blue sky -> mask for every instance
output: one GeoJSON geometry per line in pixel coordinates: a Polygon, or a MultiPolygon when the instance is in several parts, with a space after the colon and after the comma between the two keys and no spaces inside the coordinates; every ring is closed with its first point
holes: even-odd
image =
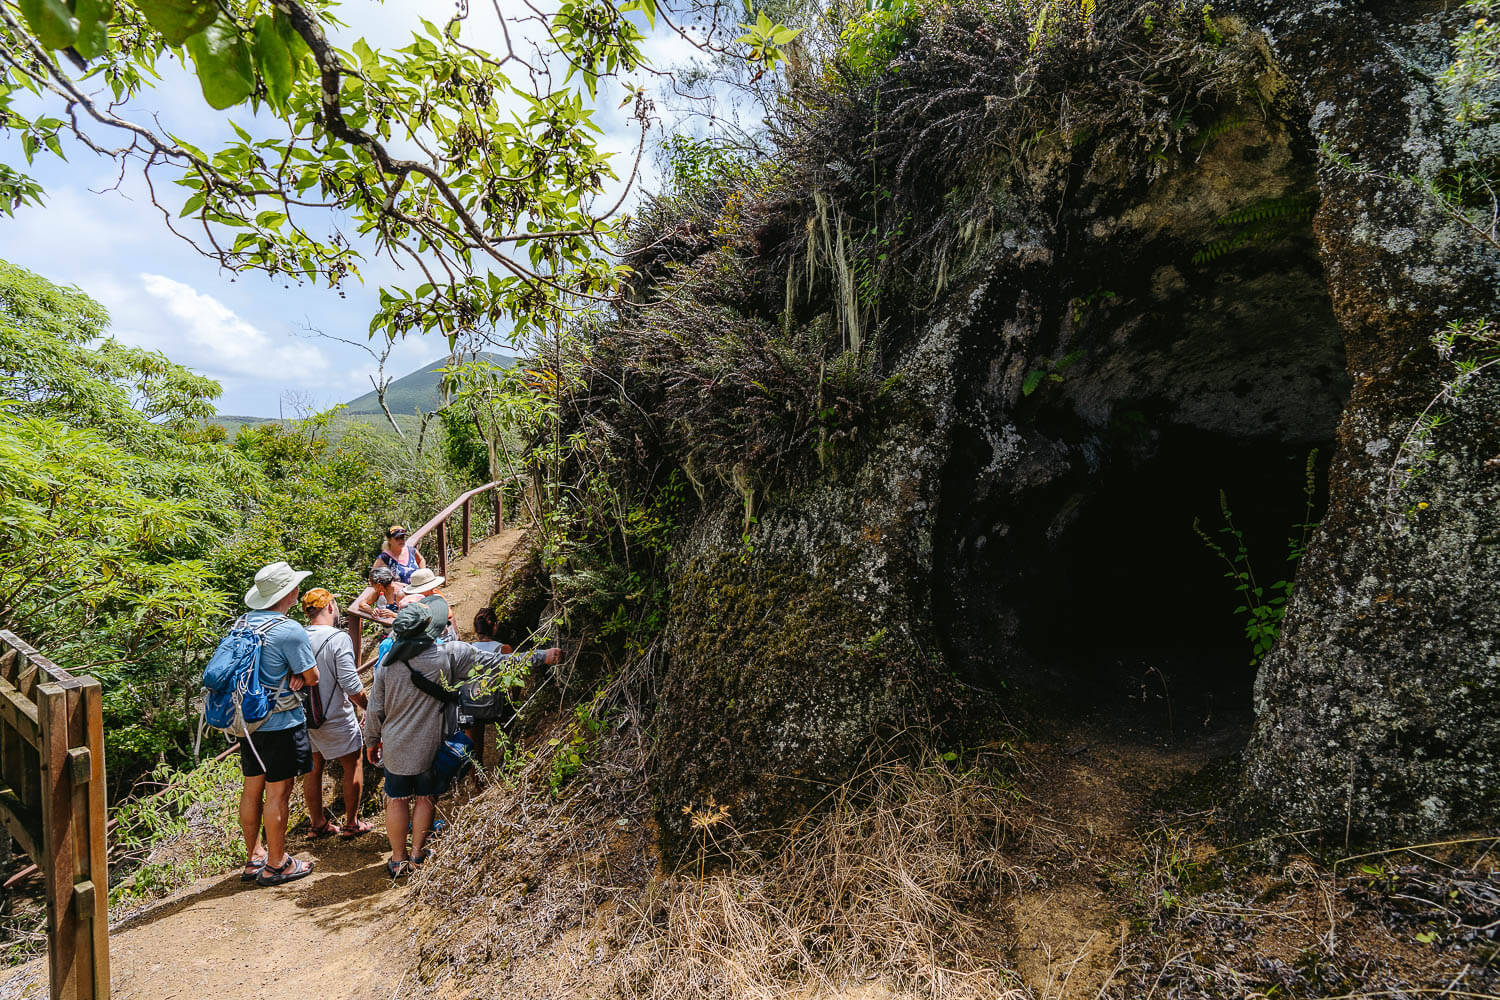
{"type": "MultiPolygon", "coordinates": [[[[127,172],[121,184],[115,163],[95,156],[75,143],[65,146],[68,162],[40,156],[30,171],[46,188],[45,205],[23,207],[13,219],[0,219],[0,257],[59,283],[76,285],[110,309],[114,335],[128,343],[153,349],[222,383],[221,413],[276,417],[286,392],[323,407],[368,392],[374,361],[355,348],[298,334],[308,326],[348,339],[364,340],[381,285],[409,280],[387,261],[367,261],[363,284],[348,282],[342,296],[325,288],[291,285],[256,273],[227,273],[167,230],[137,174],[127,172]]],[[[205,148],[231,136],[225,116],[203,102],[196,79],[173,63],[160,66],[165,81],[126,112],[135,119],[157,117],[167,129],[205,148]]],[[[351,27],[334,41],[345,46],[361,34],[377,49],[402,45],[422,15],[441,23],[452,7],[430,0],[357,1],[345,4],[338,14],[351,27]]],[[[615,169],[625,174],[638,137],[617,109],[622,91],[602,88],[596,118],[605,130],[604,147],[623,151],[615,169]]],[[[408,336],[394,350],[387,372],[397,377],[446,355],[446,343],[439,337],[408,336]]],[[[649,46],[656,66],[682,61],[693,53],[684,41],[659,33],[649,46]]],[[[24,168],[18,136],[0,136],[0,160],[24,168]]],[[[229,113],[253,131],[247,107],[229,113]]],[[[502,0],[502,8],[522,10],[517,0],[502,0]]],[[[471,44],[485,41],[465,34],[471,44]]]]}

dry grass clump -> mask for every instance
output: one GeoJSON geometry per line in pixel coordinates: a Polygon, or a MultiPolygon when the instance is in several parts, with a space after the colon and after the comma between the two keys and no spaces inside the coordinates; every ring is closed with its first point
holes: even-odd
{"type": "Polygon", "coordinates": [[[1003,898],[1039,877],[1017,859],[1068,852],[1063,839],[1010,784],[1016,762],[997,753],[872,764],[790,829],[752,834],[735,831],[731,811],[711,803],[692,810],[694,832],[673,874],[662,875],[651,801],[639,776],[639,743],[618,733],[600,747],[594,764],[553,795],[550,789],[551,749],[547,747],[465,804],[426,869],[413,878],[412,917],[423,926],[414,960],[421,992],[442,995],[447,988],[472,989],[477,977],[491,977],[495,987],[528,995],[650,997],[654,1000],[796,997],[867,986],[956,1000],[1030,997],[1004,958],[1012,944],[1003,898]]]}
{"type": "Polygon", "coordinates": [[[643,781],[642,748],[634,738],[616,737],[602,741],[594,750],[595,763],[554,790],[551,778],[558,751],[569,746],[570,727],[561,723],[541,729],[538,749],[511,761],[504,780],[486,776],[485,786],[458,810],[428,864],[412,879],[411,914],[428,925],[420,937],[414,963],[426,988],[435,989],[457,974],[461,978],[476,970],[505,971],[541,954],[558,936],[585,926],[612,900],[639,897],[657,864],[651,844],[651,803],[643,781]]]}
{"type": "Polygon", "coordinates": [[[837,991],[873,981],[928,997],[997,999],[1028,996],[1002,958],[1007,936],[1000,919],[1003,890],[1031,883],[1036,875],[1016,862],[1016,856],[1057,844],[1057,834],[1037,821],[1026,801],[994,780],[999,772],[982,766],[958,769],[934,757],[918,763],[887,763],[871,767],[839,789],[809,818],[759,850],[749,851],[722,811],[710,809],[694,813],[700,850],[655,908],[640,911],[620,989],[628,995],[657,998],[774,998],[837,991]],[[727,867],[699,875],[716,858],[728,858],[727,867]]]}

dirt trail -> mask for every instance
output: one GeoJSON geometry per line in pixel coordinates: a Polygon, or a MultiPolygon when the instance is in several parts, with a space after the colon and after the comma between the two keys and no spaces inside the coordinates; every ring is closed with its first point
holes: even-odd
{"type": "Polygon", "coordinates": [[[450,561],[446,582],[440,589],[450,605],[461,636],[466,639],[472,637],[471,623],[476,612],[488,602],[500,586],[508,562],[507,557],[524,535],[524,530],[512,527],[471,546],[470,556],[450,561]]]}
{"type": "MultiPolygon", "coordinates": [[[[317,861],[313,876],[285,886],[264,889],[239,882],[239,871],[199,881],[120,923],[111,935],[113,997],[159,1000],[235,997],[274,1000],[386,1000],[413,993],[405,982],[418,929],[401,917],[408,890],[388,879],[383,864],[389,853],[383,827],[352,841],[305,839],[306,821],[288,837],[292,853],[317,861]]],[[[996,929],[1029,995],[1047,1000],[1090,1000],[1114,974],[1126,927],[1101,875],[1115,866],[1130,865],[1141,848],[1137,832],[1150,811],[1153,794],[1233,752],[1245,739],[1245,719],[1225,719],[1173,741],[1162,721],[1111,706],[1062,725],[1017,750],[1032,764],[1016,789],[1039,806],[1042,820],[1065,831],[1072,856],[1010,898],[1009,917],[996,929]]],[[[469,558],[452,562],[445,591],[464,636],[473,616],[499,587],[503,565],[523,532],[509,529],[474,546],[469,558]]],[[[543,969],[525,994],[595,1000],[595,994],[568,989],[562,970],[584,960],[560,944],[538,956],[543,969]]],[[[0,986],[0,996],[45,997],[45,971],[37,962],[0,986]]],[[[850,1000],[857,994],[813,991],[818,1000],[850,1000]]],[[[527,976],[499,976],[514,991],[527,976]]],[[[463,996],[483,979],[457,986],[463,996]]],[[[864,997],[884,996],[878,983],[864,997]]]]}
{"type": "Polygon", "coordinates": [[[1066,866],[1059,866],[1059,875],[1015,897],[1012,910],[1013,958],[1023,980],[1035,997],[1085,1000],[1095,997],[1114,973],[1129,927],[1101,876],[1113,869],[1128,869],[1141,865],[1139,831],[1148,818],[1155,794],[1232,755],[1248,735],[1249,714],[1224,718],[1211,727],[1172,737],[1166,721],[1112,706],[1048,735],[1044,741],[1022,749],[1039,766],[1023,785],[1053,825],[1066,829],[1081,862],[1069,875],[1066,866]]]}
{"type": "Polygon", "coordinates": [[[113,997],[147,1000],[198,1000],[211,997],[318,998],[325,1000],[383,1000],[395,996],[406,936],[390,926],[406,890],[392,884],[384,869],[387,848],[383,827],[350,842],[323,840],[311,842],[294,833],[288,845],[298,857],[315,859],[315,871],[308,878],[279,887],[261,888],[240,882],[238,873],[201,881],[119,926],[111,935],[113,997]]]}

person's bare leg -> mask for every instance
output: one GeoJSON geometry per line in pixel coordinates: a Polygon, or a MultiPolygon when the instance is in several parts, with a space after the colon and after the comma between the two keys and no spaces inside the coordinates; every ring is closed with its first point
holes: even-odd
{"type": "Polygon", "coordinates": [[[359,750],[339,759],[342,769],[342,784],[346,816],[346,826],[352,829],[357,824],[359,811],[363,793],[363,755],[359,750]]]}
{"type": "Polygon", "coordinates": [[[263,798],[265,783],[263,776],[247,777],[243,781],[239,810],[241,830],[246,847],[246,859],[252,863],[258,858],[263,798]]]}
{"type": "Polygon", "coordinates": [[[279,868],[287,862],[287,854],[285,847],[289,804],[293,783],[292,778],[281,781],[266,783],[266,794],[264,810],[264,821],[267,850],[267,865],[279,868]]]}
{"type": "Polygon", "coordinates": [[[303,779],[303,788],[309,816],[310,830],[316,830],[327,824],[327,817],[323,808],[322,785],[325,763],[321,754],[314,750],[312,769],[303,779]]]}
{"type": "Polygon", "coordinates": [[[435,799],[428,796],[420,796],[415,799],[412,822],[412,857],[420,857],[426,840],[431,830],[435,809],[435,799]]]}
{"type": "Polygon", "coordinates": [[[407,860],[407,830],[411,815],[409,800],[402,798],[387,797],[385,810],[388,840],[391,848],[393,861],[403,861],[407,860]]]}

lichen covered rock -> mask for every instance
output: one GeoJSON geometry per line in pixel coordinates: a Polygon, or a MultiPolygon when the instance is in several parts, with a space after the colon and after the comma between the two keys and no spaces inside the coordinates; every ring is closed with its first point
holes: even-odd
{"type": "Polygon", "coordinates": [[[1429,340],[1450,321],[1494,317],[1500,293],[1500,256],[1493,245],[1420,189],[1457,161],[1462,135],[1434,78],[1450,57],[1446,39],[1463,19],[1434,8],[1411,4],[1380,14],[1356,5],[1294,4],[1269,8],[1261,22],[1278,60],[1303,94],[1313,136],[1325,150],[1317,231],[1334,309],[1343,330],[1353,390],[1341,423],[1328,512],[1301,572],[1282,641],[1265,665],[1256,687],[1256,731],[1248,753],[1247,800],[1281,822],[1382,836],[1418,834],[1493,820],[1500,808],[1500,681],[1495,670],[1500,622],[1500,554],[1495,550],[1500,485],[1487,461],[1500,450],[1494,413],[1500,393],[1488,380],[1446,410],[1452,421],[1434,439],[1437,455],[1427,473],[1406,491],[1392,488],[1400,449],[1417,418],[1439,392],[1445,373],[1429,340]]]}

